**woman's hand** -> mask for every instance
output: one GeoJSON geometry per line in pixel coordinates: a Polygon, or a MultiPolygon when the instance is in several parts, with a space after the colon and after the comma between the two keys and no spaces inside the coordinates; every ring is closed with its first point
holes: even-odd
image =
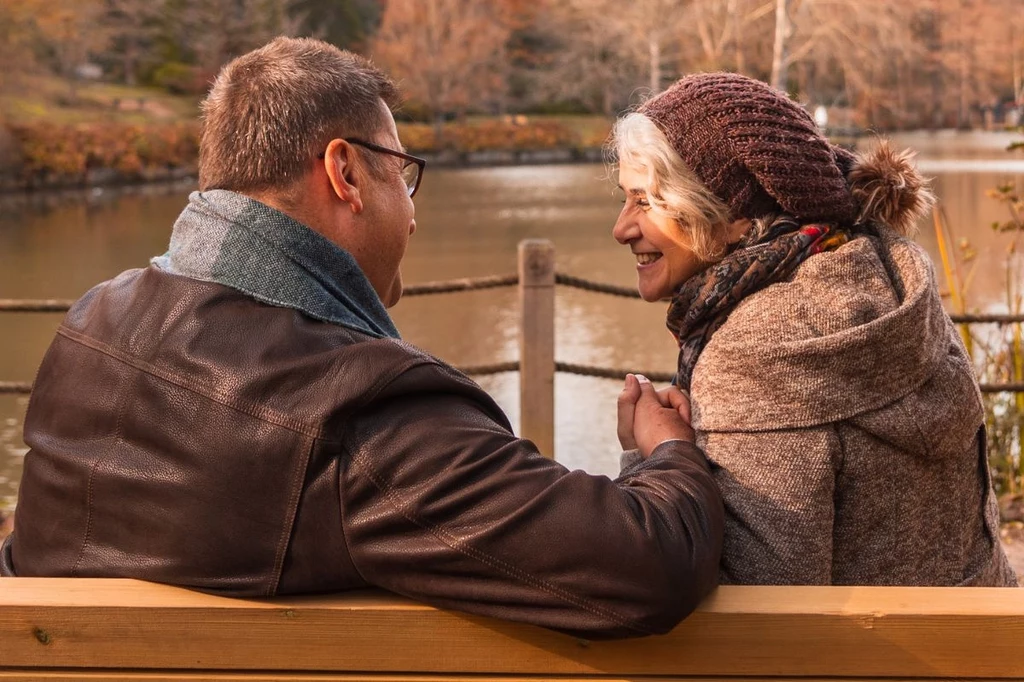
{"type": "Polygon", "coordinates": [[[628,374],[617,402],[617,433],[623,450],[639,449],[645,459],[663,441],[676,439],[694,442],[694,433],[690,425],[690,404],[688,396],[677,387],[672,386],[656,391],[648,379],[640,375],[628,374]]]}

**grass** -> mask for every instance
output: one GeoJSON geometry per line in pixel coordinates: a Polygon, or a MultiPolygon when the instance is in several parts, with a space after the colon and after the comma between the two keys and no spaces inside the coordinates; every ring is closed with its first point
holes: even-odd
{"type": "Polygon", "coordinates": [[[136,87],[100,82],[86,82],[79,85],[76,98],[72,100],[69,85],[65,80],[52,76],[30,75],[20,77],[14,82],[6,82],[0,93],[0,119],[16,124],[34,123],[73,124],[107,122],[132,123],[136,124],[186,122],[196,120],[198,113],[198,98],[174,95],[158,88],[136,87]]]}

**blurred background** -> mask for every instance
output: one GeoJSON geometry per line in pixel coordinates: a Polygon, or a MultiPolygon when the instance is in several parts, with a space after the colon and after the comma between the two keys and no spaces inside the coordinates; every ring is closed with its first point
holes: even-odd
{"type": "MultiPolygon", "coordinates": [[[[163,93],[199,96],[224,62],[281,34],[314,36],[371,56],[402,82],[410,99],[404,114],[419,121],[472,114],[545,113],[613,115],[631,103],[640,91],[655,91],[690,71],[727,70],[744,73],[786,89],[813,108],[824,107],[833,125],[893,129],[992,127],[1019,122],[1024,95],[1024,6],[1017,0],[691,0],[175,0],[0,0],[0,60],[5,94],[2,113],[9,120],[35,120],[46,105],[62,106],[65,122],[87,117],[87,109],[110,104],[103,94],[119,99],[117,109],[126,113],[137,106],[131,90],[82,88],[97,81],[114,86],[153,86],[163,93]]],[[[186,104],[152,95],[137,113],[168,119],[195,113],[186,104]]]]}

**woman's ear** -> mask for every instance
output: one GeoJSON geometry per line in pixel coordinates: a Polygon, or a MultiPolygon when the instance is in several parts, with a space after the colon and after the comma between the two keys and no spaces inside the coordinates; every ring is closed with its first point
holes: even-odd
{"type": "Polygon", "coordinates": [[[350,205],[351,210],[355,215],[363,211],[363,204],[360,189],[363,185],[363,170],[357,161],[352,145],[341,139],[334,139],[329,144],[323,161],[332,192],[340,200],[350,205]]]}
{"type": "Polygon", "coordinates": [[[726,244],[731,246],[739,242],[750,229],[752,225],[751,221],[745,218],[741,218],[729,223],[726,228],[726,244]]]}

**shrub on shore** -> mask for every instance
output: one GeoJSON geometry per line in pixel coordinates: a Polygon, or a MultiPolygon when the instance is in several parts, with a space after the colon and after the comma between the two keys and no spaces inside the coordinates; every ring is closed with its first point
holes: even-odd
{"type": "Polygon", "coordinates": [[[581,125],[557,119],[527,119],[523,117],[505,117],[501,119],[486,119],[481,121],[445,124],[441,130],[440,140],[434,126],[422,123],[398,123],[401,140],[411,152],[434,153],[448,150],[466,152],[505,150],[509,151],[590,148],[600,148],[607,137],[611,125],[581,125]]]}
{"type": "Polygon", "coordinates": [[[198,123],[184,123],[140,125],[136,124],[96,124],[62,125],[47,123],[9,125],[8,130],[20,155],[20,164],[15,172],[16,180],[28,187],[46,186],[52,184],[82,184],[88,181],[88,172],[101,169],[113,171],[125,180],[144,179],[146,171],[180,167],[194,167],[198,152],[198,123]]]}
{"type": "MultiPolygon", "coordinates": [[[[194,169],[198,156],[199,123],[193,122],[163,124],[107,123],[62,124],[39,122],[0,125],[0,179],[16,187],[37,188],[66,185],[84,185],[93,183],[90,173],[104,170],[111,179],[129,182],[146,179],[156,171],[177,168],[194,169]]],[[[445,151],[474,152],[493,150],[537,150],[600,147],[607,133],[592,125],[583,128],[557,119],[526,120],[507,117],[501,119],[448,123],[443,126],[439,137],[435,128],[429,124],[400,123],[398,127],[405,146],[413,153],[435,153],[445,151]]]]}

